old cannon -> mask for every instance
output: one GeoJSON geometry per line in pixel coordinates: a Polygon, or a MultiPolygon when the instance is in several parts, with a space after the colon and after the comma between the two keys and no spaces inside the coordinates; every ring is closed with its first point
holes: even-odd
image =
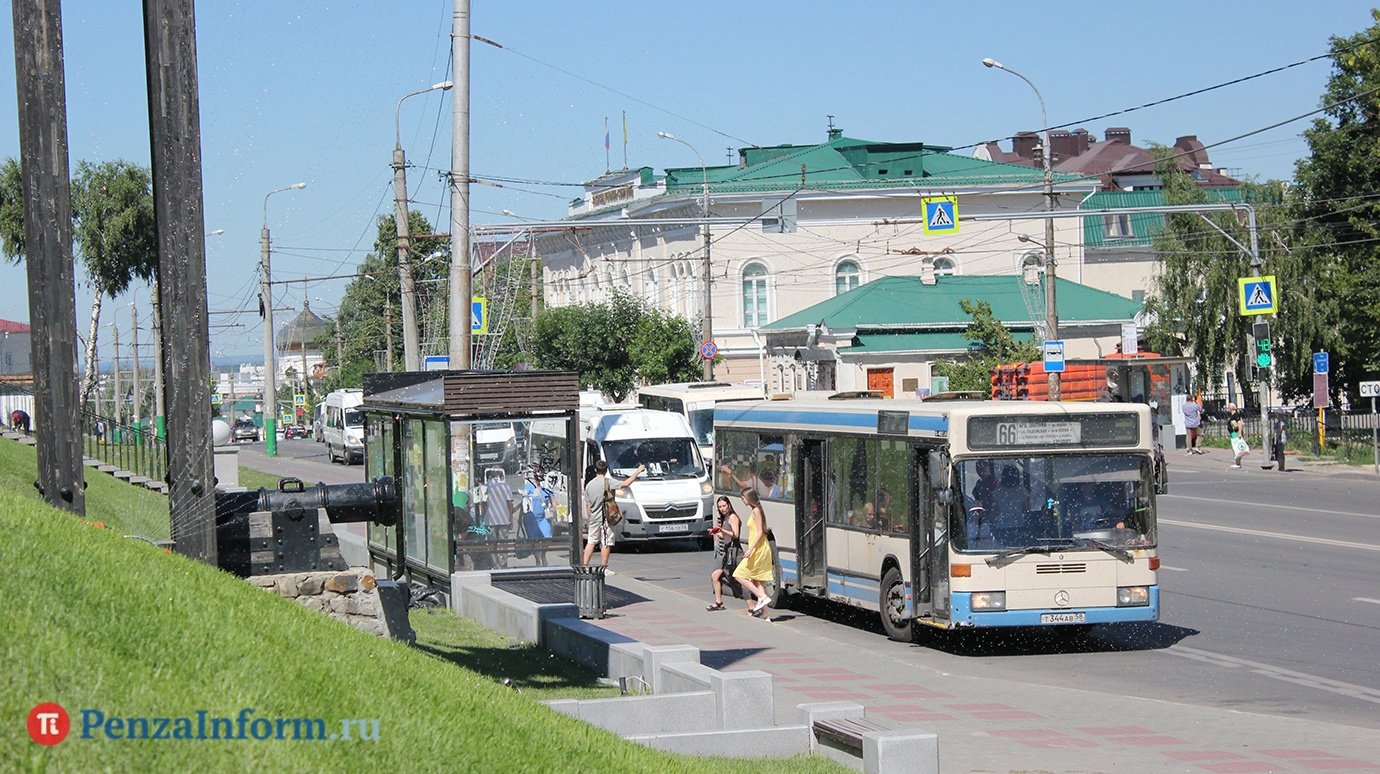
{"type": "Polygon", "coordinates": [[[258,575],[348,569],[330,524],[368,522],[392,527],[399,522],[400,502],[394,478],[383,476],[370,482],[343,484],[319,484],[308,487],[298,478],[283,478],[275,490],[263,488],[242,492],[216,492],[216,524],[219,567],[242,577],[258,575]]]}

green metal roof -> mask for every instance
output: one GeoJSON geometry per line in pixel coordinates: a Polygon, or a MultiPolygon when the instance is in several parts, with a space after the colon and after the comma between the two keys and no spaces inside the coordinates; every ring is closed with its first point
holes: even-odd
{"type": "MultiPolygon", "coordinates": [[[[1114,216],[1096,216],[1084,218],[1084,247],[1144,246],[1150,244],[1163,227],[1164,215],[1156,213],[1134,213],[1124,217],[1130,217],[1130,231],[1128,236],[1111,236],[1125,231],[1111,230],[1105,218],[1114,216]]],[[[1161,206],[1165,203],[1162,189],[1125,191],[1105,191],[1092,194],[1083,203],[1080,209],[1093,210],[1161,206]]],[[[1244,200],[1240,188],[1209,188],[1202,190],[1208,203],[1237,202],[1244,200]]]]}
{"type": "MultiPolygon", "coordinates": [[[[972,320],[960,307],[961,300],[984,301],[989,304],[995,317],[1013,329],[1032,328],[1035,320],[1044,320],[1042,287],[1028,285],[1021,276],[939,276],[934,285],[926,285],[916,276],[894,276],[877,279],[762,327],[763,332],[801,329],[821,321],[830,329],[884,329],[916,331],[935,328],[964,329],[972,320]]],[[[1063,279],[1056,279],[1059,316],[1062,322],[1129,321],[1143,308],[1140,302],[1063,279]]]]}
{"type": "MultiPolygon", "coordinates": [[[[967,351],[974,342],[958,332],[903,333],[869,332],[855,337],[855,344],[843,350],[850,354],[861,353],[897,353],[912,352],[919,353],[967,351]]],[[[1031,331],[1015,331],[1011,337],[1020,342],[1029,342],[1035,340],[1031,331]]]]}
{"type": "MultiPolygon", "coordinates": [[[[791,191],[803,187],[819,189],[902,188],[910,187],[951,188],[965,186],[1037,184],[1043,181],[1041,169],[989,161],[947,152],[949,147],[915,143],[881,143],[840,136],[820,145],[791,145],[741,149],[742,165],[671,168],[666,170],[667,194],[693,193],[700,191],[706,179],[712,192],[726,193],[743,192],[791,191]]],[[[1055,174],[1056,182],[1081,180],[1077,175],[1055,174]]]]}

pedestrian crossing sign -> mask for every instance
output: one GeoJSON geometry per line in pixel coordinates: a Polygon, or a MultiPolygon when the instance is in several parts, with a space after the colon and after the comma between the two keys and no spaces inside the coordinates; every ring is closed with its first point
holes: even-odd
{"type": "Polygon", "coordinates": [[[957,196],[942,196],[938,197],[922,197],[924,217],[924,233],[928,235],[935,234],[955,234],[959,232],[958,209],[957,196]]]}
{"type": "Polygon", "coordinates": [[[485,297],[476,297],[472,297],[471,320],[471,334],[485,334],[489,333],[489,320],[487,312],[487,302],[485,297]]]}
{"type": "Polygon", "coordinates": [[[1239,311],[1241,315],[1252,315],[1273,314],[1277,313],[1277,293],[1276,278],[1272,276],[1238,278],[1239,311]]]}

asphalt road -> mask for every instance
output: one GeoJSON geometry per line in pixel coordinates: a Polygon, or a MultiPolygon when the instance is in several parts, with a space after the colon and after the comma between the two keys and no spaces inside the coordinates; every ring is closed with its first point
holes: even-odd
{"type": "MultiPolygon", "coordinates": [[[[966,676],[1006,679],[1015,683],[1076,687],[1097,692],[1380,729],[1380,666],[1376,658],[1380,627],[1380,583],[1374,566],[1380,558],[1380,478],[1326,469],[1263,471],[1257,465],[1229,471],[1227,451],[1213,450],[1203,457],[1172,456],[1170,493],[1159,499],[1162,615],[1159,623],[1104,626],[1085,639],[1069,639],[1028,631],[929,637],[915,645],[887,641],[874,615],[810,599],[803,603],[789,625],[804,637],[855,647],[858,658],[894,662],[966,676]]],[[[619,547],[611,564],[617,572],[707,601],[711,554],[690,543],[619,547]]],[[[322,444],[296,439],[279,443],[279,458],[263,457],[261,444],[242,446],[242,465],[331,483],[362,480],[363,466],[328,465],[322,444]]]]}

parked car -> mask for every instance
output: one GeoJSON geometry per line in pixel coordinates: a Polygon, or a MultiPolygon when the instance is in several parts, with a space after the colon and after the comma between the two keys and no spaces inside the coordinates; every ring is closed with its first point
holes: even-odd
{"type": "Polygon", "coordinates": [[[284,428],[284,439],[303,438],[308,438],[309,432],[307,428],[303,425],[290,425],[284,428]]]}
{"type": "Polygon", "coordinates": [[[245,441],[256,442],[260,440],[260,433],[259,429],[252,419],[242,417],[235,420],[233,427],[233,439],[237,442],[245,441]]]}

